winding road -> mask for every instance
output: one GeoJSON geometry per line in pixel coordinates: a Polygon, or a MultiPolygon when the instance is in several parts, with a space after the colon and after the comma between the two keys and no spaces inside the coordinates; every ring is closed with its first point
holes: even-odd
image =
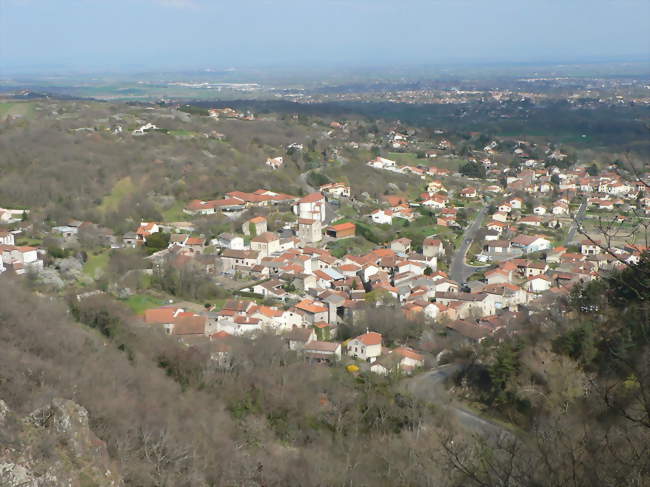
{"type": "Polygon", "coordinates": [[[470,431],[480,433],[487,436],[497,436],[508,431],[498,425],[488,420],[487,420],[464,408],[451,402],[445,386],[446,380],[458,373],[462,370],[463,366],[459,364],[447,364],[420,374],[408,380],[406,387],[414,396],[427,400],[450,412],[457,420],[462,427],[470,431]]]}
{"type": "Polygon", "coordinates": [[[463,234],[461,245],[457,248],[452,257],[449,272],[450,279],[457,281],[459,283],[464,283],[474,273],[489,266],[471,266],[465,263],[465,258],[467,253],[481,226],[489,207],[483,206],[469,226],[465,230],[463,234]]]}

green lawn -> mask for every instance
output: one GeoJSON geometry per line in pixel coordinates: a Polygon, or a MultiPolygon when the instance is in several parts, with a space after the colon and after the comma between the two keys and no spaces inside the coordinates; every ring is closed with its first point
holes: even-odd
{"type": "Polygon", "coordinates": [[[99,277],[104,271],[108,265],[109,255],[109,251],[107,250],[96,255],[92,254],[92,253],[88,255],[88,259],[83,268],[83,273],[93,278],[99,277]]]}
{"type": "Polygon", "coordinates": [[[148,309],[154,308],[165,304],[163,300],[144,294],[135,294],[124,300],[125,303],[134,313],[139,315],[144,313],[148,309]]]}
{"type": "Polygon", "coordinates": [[[37,247],[41,245],[42,245],[42,239],[32,238],[23,237],[15,241],[16,245],[21,246],[30,246],[37,247]]]}
{"type": "Polygon", "coordinates": [[[337,240],[330,243],[327,246],[331,253],[338,258],[340,258],[346,254],[361,255],[370,251],[377,246],[361,237],[354,237],[352,238],[346,238],[337,240]]]}
{"type": "Polygon", "coordinates": [[[166,222],[183,221],[187,220],[190,216],[182,212],[185,205],[182,201],[177,201],[174,205],[169,208],[165,210],[161,211],[163,217],[163,221],[166,222]]]}
{"type": "Polygon", "coordinates": [[[170,135],[188,137],[193,137],[197,135],[197,133],[192,131],[186,130],[169,130],[168,134],[170,135]]]}
{"type": "Polygon", "coordinates": [[[116,183],[112,189],[111,193],[103,198],[102,202],[98,208],[101,212],[106,213],[110,211],[115,211],[119,209],[119,206],[123,199],[134,193],[137,189],[130,176],[127,176],[116,183]]]}
{"type": "Polygon", "coordinates": [[[409,165],[414,166],[421,165],[426,163],[426,159],[418,159],[415,153],[408,153],[389,152],[387,158],[396,161],[400,165],[409,165]]]}
{"type": "Polygon", "coordinates": [[[223,307],[228,299],[231,299],[228,297],[224,298],[222,298],[216,299],[211,303],[215,305],[215,311],[220,311],[223,307]]]}
{"type": "Polygon", "coordinates": [[[31,116],[34,112],[34,103],[21,101],[16,102],[12,101],[13,102],[0,102],[0,120],[3,120],[9,116],[27,117],[31,116]]]}

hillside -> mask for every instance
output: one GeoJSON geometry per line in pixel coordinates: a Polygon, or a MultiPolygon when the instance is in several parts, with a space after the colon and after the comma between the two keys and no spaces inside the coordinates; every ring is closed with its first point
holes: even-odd
{"type": "MultiPolygon", "coordinates": [[[[355,378],[326,368],[304,368],[270,336],[236,344],[239,358],[228,371],[209,369],[200,350],[183,350],[167,339],[132,326],[127,313],[110,300],[95,298],[72,308],[77,316],[103,334],[70,321],[64,307],[23,290],[12,283],[0,282],[0,339],[4,345],[0,361],[0,395],[17,414],[25,414],[57,397],[68,397],[87,409],[90,426],[107,447],[127,485],[346,485],[352,482],[361,485],[648,485],[648,404],[645,392],[649,386],[646,263],[608,281],[606,293],[586,289],[574,306],[583,309],[586,302],[604,307],[599,315],[577,311],[556,321],[552,313],[527,324],[538,331],[528,340],[494,346],[490,360],[481,359],[468,369],[469,379],[458,382],[484,395],[486,403],[518,420],[522,429],[479,440],[463,431],[434,404],[427,404],[399,392],[394,381],[361,375],[355,378]],[[632,293],[626,283],[632,275],[643,279],[632,293]],[[541,403],[531,392],[531,386],[543,393],[541,403]],[[627,316],[623,323],[617,318],[622,308],[627,316]]],[[[32,452],[30,463],[55,462],[43,445],[32,452]]],[[[44,444],[57,441],[54,432],[41,431],[44,444]]],[[[9,429],[9,441],[20,438],[9,429]]]]}

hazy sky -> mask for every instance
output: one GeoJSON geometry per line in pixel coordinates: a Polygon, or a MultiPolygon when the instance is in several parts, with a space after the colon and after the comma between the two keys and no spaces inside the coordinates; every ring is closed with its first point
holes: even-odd
{"type": "Polygon", "coordinates": [[[212,0],[0,0],[0,69],[8,72],[18,68],[36,68],[57,70],[104,67],[108,69],[236,67],[281,65],[290,66],[309,65],[374,66],[471,62],[574,62],[615,59],[647,59],[650,53],[650,0],[236,0],[232,1],[212,0]]]}

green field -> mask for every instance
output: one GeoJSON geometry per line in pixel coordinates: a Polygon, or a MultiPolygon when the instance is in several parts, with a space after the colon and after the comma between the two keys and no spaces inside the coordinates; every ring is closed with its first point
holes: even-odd
{"type": "Polygon", "coordinates": [[[27,118],[33,115],[34,111],[34,103],[22,101],[15,102],[13,101],[11,102],[0,102],[0,120],[3,120],[10,116],[17,117],[23,117],[27,118]]]}
{"type": "Polygon", "coordinates": [[[83,268],[83,273],[93,278],[99,277],[104,271],[108,265],[109,255],[109,251],[105,251],[95,255],[90,253],[86,262],[83,268]]]}
{"type": "Polygon", "coordinates": [[[144,294],[135,294],[124,300],[125,303],[134,313],[139,315],[144,313],[148,309],[154,308],[165,304],[163,300],[144,294]]]}
{"type": "Polygon", "coordinates": [[[387,158],[395,161],[401,165],[409,165],[414,166],[426,164],[427,159],[418,159],[416,153],[406,153],[388,152],[387,158]]]}
{"type": "Polygon", "coordinates": [[[127,176],[116,183],[112,189],[111,193],[103,198],[102,202],[99,207],[99,209],[103,214],[111,211],[117,211],[121,202],[128,196],[134,193],[137,189],[130,176],[127,176]]]}
{"type": "Polygon", "coordinates": [[[165,222],[186,221],[190,216],[182,212],[185,205],[182,201],[177,201],[174,205],[167,209],[160,211],[163,217],[163,221],[165,222]]]}

